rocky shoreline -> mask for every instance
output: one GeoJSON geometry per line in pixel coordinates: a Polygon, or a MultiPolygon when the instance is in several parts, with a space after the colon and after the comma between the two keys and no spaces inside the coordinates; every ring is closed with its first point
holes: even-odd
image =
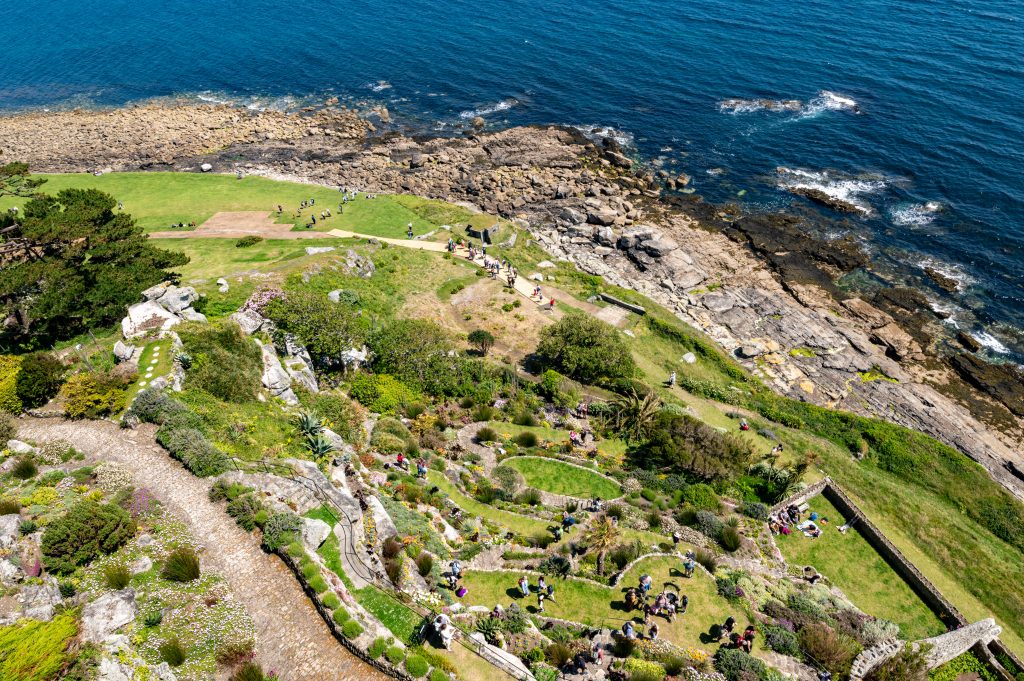
{"type": "Polygon", "coordinates": [[[576,263],[581,269],[651,297],[706,333],[785,396],[880,417],[932,435],[969,455],[1019,498],[1024,499],[1024,418],[1017,407],[1024,402],[1024,379],[1011,368],[995,367],[966,352],[950,361],[937,347],[939,319],[919,293],[906,289],[884,289],[867,300],[838,291],[835,278],[865,264],[868,259],[852,241],[817,241],[808,237],[806,224],[799,216],[743,215],[734,207],[711,206],[697,197],[664,192],[667,185],[686,183],[635,165],[613,142],[595,143],[574,130],[557,127],[525,127],[447,137],[371,136],[374,127],[351,111],[330,106],[296,115],[241,110],[221,105],[150,105],[110,111],[34,114],[0,119],[0,146],[6,160],[27,160],[35,171],[152,170],[194,171],[207,162],[220,172],[241,171],[382,192],[409,193],[473,205],[518,221],[553,255],[576,263]]]}

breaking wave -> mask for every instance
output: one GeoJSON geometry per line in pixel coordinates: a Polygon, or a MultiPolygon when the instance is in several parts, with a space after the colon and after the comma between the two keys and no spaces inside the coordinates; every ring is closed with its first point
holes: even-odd
{"type": "Polygon", "coordinates": [[[894,225],[901,226],[925,226],[933,222],[937,214],[943,210],[942,203],[931,201],[920,204],[906,204],[894,207],[889,212],[889,216],[894,225]]]}
{"type": "Polygon", "coordinates": [[[731,98],[720,101],[718,105],[720,112],[732,114],[742,114],[762,111],[788,113],[796,114],[802,117],[813,116],[825,111],[852,111],[856,113],[861,113],[860,105],[851,97],[827,90],[822,90],[813,98],[806,102],[795,99],[782,100],[762,98],[753,99],[731,98]]]}
{"type": "Polygon", "coordinates": [[[977,342],[986,348],[998,354],[1010,354],[1010,350],[993,335],[985,331],[978,331],[971,334],[977,342]]]}
{"type": "Polygon", "coordinates": [[[515,98],[508,98],[494,104],[475,109],[463,111],[458,114],[460,119],[467,120],[477,117],[481,117],[508,110],[516,106],[521,102],[515,98]]]}
{"type": "Polygon", "coordinates": [[[600,143],[603,139],[612,139],[622,147],[631,148],[635,146],[635,139],[632,133],[616,129],[609,126],[604,126],[585,124],[571,126],[592,141],[600,143]]]}
{"type": "Polygon", "coordinates": [[[829,171],[812,171],[795,168],[780,167],[776,169],[778,186],[786,191],[803,190],[814,190],[820,192],[838,203],[844,204],[863,214],[873,214],[873,208],[865,200],[866,196],[879,192],[887,187],[888,182],[885,178],[877,176],[852,177],[829,171]]]}

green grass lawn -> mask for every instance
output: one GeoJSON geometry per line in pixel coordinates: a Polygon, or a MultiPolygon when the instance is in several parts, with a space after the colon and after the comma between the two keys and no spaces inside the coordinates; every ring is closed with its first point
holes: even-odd
{"type": "Polygon", "coordinates": [[[820,571],[846,594],[857,607],[869,614],[893,621],[900,626],[903,638],[913,641],[942,633],[947,630],[939,619],[871,546],[855,527],[842,534],[837,529],[847,520],[824,496],[817,496],[809,502],[811,509],[830,521],[819,538],[813,539],[796,532],[790,536],[778,535],[776,541],[786,560],[793,565],[811,565],[820,571]]]}
{"type": "Polygon", "coordinates": [[[613,499],[621,496],[621,489],[617,483],[591,471],[556,460],[546,458],[525,456],[506,459],[501,463],[521,472],[528,486],[553,493],[587,499],[597,497],[604,499],[613,499]]]}
{"type": "MultiPolygon", "coordinates": [[[[555,602],[545,601],[545,614],[593,626],[620,628],[629,617],[637,624],[643,621],[639,610],[626,614],[623,601],[625,589],[638,583],[641,574],[650,574],[653,580],[652,594],[665,589],[674,590],[689,597],[689,607],[685,615],[679,616],[670,624],[664,618],[656,617],[661,637],[683,647],[696,647],[711,651],[717,646],[701,638],[715,624],[721,624],[730,614],[746,627],[746,616],[740,606],[734,606],[718,595],[714,579],[699,570],[690,580],[680,575],[681,559],[674,557],[651,557],[640,562],[626,574],[618,587],[608,587],[573,578],[548,580],[555,586],[555,602]]],[[[536,612],[536,596],[521,598],[516,585],[519,575],[516,571],[480,572],[468,570],[464,578],[467,594],[463,601],[471,605],[482,605],[491,609],[496,603],[506,607],[515,600],[528,612],[536,612]]],[[[536,584],[536,578],[530,576],[531,583],[536,584]]]]}
{"type": "Polygon", "coordinates": [[[526,536],[532,536],[547,532],[552,523],[505,511],[479,502],[463,494],[446,478],[436,471],[430,470],[428,474],[428,479],[450,498],[455,503],[467,513],[489,520],[516,533],[526,536]]]}
{"type": "Polygon", "coordinates": [[[160,341],[154,341],[145,346],[142,351],[138,366],[138,377],[136,381],[128,390],[126,403],[130,403],[133,398],[156,378],[168,375],[172,369],[173,357],[171,350],[171,341],[167,339],[160,341]],[[153,374],[147,378],[146,373],[153,374]]]}
{"type": "MultiPolygon", "coordinates": [[[[555,443],[564,443],[569,441],[569,431],[545,426],[523,426],[504,421],[491,421],[486,425],[491,428],[501,437],[505,439],[510,439],[524,432],[532,432],[542,441],[547,441],[555,443]]],[[[619,461],[625,454],[627,447],[626,443],[618,438],[607,438],[597,441],[597,449],[600,454],[619,461]]]]}
{"type": "MultiPolygon", "coordinates": [[[[215,213],[233,211],[274,211],[279,203],[285,210],[278,222],[304,226],[308,219],[309,208],[298,218],[295,213],[302,200],[315,199],[314,209],[318,216],[323,209],[330,209],[334,216],[324,221],[318,219],[317,230],[341,229],[394,238],[405,238],[407,225],[411,222],[417,235],[448,225],[488,227],[500,221],[495,217],[472,212],[460,206],[418,197],[378,194],[371,200],[362,195],[346,204],[343,213],[337,210],[342,195],[335,189],[314,185],[278,181],[252,176],[239,180],[233,175],[186,173],[131,172],[95,176],[86,173],[70,174],[41,174],[36,176],[47,180],[40,190],[50,194],[69,188],[96,188],[113,195],[146,231],[163,231],[180,222],[201,224],[215,213]]],[[[23,205],[25,198],[1,197],[0,210],[23,205]]]]}

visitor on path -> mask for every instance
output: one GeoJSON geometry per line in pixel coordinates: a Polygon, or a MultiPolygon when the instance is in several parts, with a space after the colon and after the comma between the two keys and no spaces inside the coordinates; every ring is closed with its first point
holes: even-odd
{"type": "Polygon", "coordinates": [[[603,647],[599,641],[595,640],[591,648],[591,659],[599,665],[603,663],[604,655],[604,651],[603,647]]]}
{"type": "Polygon", "coordinates": [[[119,201],[118,204],[118,209],[119,211],[123,211],[124,210],[124,206],[123,202],[119,201]]]}
{"type": "Polygon", "coordinates": [[[315,225],[316,223],[316,216],[315,214],[311,214],[310,216],[312,221],[312,224],[315,225]]]}
{"type": "Polygon", "coordinates": [[[688,578],[692,577],[696,564],[695,555],[692,550],[685,553],[683,564],[683,573],[684,577],[688,578]]]}
{"type": "Polygon", "coordinates": [[[672,387],[676,384],[677,378],[677,373],[674,371],[671,373],[667,382],[667,387],[672,387]]]}
{"type": "Polygon", "coordinates": [[[448,584],[451,591],[455,591],[457,589],[459,578],[457,574],[453,573],[449,573],[447,577],[448,584]]]}
{"type": "Polygon", "coordinates": [[[529,595],[530,587],[528,577],[524,574],[520,579],[518,583],[519,588],[524,598],[529,595]]]}
{"type": "Polygon", "coordinates": [[[413,223],[409,222],[407,226],[407,238],[412,239],[414,235],[413,228],[413,223]]]}
{"type": "Polygon", "coordinates": [[[277,212],[279,215],[283,213],[283,206],[280,204],[278,204],[277,207],[277,212]]]}
{"type": "Polygon", "coordinates": [[[678,546],[681,540],[681,536],[678,530],[672,532],[671,538],[672,538],[674,548],[678,548],[678,546]]]}
{"type": "Polygon", "coordinates": [[[548,309],[549,311],[553,311],[555,307],[556,302],[554,298],[549,299],[548,309]]]}
{"type": "Polygon", "coordinates": [[[447,615],[441,613],[434,619],[434,627],[440,638],[442,645],[445,649],[450,649],[451,644],[455,634],[454,627],[447,615]]]}
{"type": "Polygon", "coordinates": [[[749,431],[750,427],[748,422],[747,422],[745,418],[743,418],[740,422],[740,430],[743,431],[749,431]]]}

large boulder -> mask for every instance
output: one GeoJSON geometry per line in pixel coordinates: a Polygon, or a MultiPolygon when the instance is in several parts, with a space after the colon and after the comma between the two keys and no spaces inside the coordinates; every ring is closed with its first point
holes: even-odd
{"type": "Polygon", "coordinates": [[[12,439],[7,441],[6,447],[12,454],[35,454],[39,452],[37,448],[22,441],[12,439]]]}
{"type": "Polygon", "coordinates": [[[0,584],[7,586],[11,586],[20,580],[24,573],[20,567],[7,559],[0,559],[0,584]]]}
{"type": "Polygon", "coordinates": [[[330,534],[332,528],[327,523],[321,520],[313,518],[303,518],[302,537],[303,544],[311,551],[315,551],[320,547],[330,534]]]}
{"type": "Polygon", "coordinates": [[[137,606],[135,600],[135,593],[132,588],[106,593],[96,600],[89,603],[85,606],[82,612],[81,635],[86,642],[99,643],[103,641],[120,628],[134,620],[137,614],[137,606]]]}
{"type": "Polygon", "coordinates": [[[272,345],[268,344],[261,344],[261,349],[263,364],[262,385],[275,397],[279,397],[288,404],[295,405],[299,403],[297,398],[291,388],[291,377],[283,367],[272,345]]]}
{"type": "Polygon", "coordinates": [[[306,247],[305,251],[307,255],[313,255],[325,253],[330,252],[335,250],[335,247],[329,246],[323,247],[306,247]]]}
{"type": "Polygon", "coordinates": [[[264,323],[264,318],[256,312],[251,310],[241,310],[230,315],[230,319],[238,323],[242,330],[246,335],[250,335],[258,330],[264,323]]]}
{"type": "Polygon", "coordinates": [[[113,352],[115,359],[119,362],[129,361],[135,353],[136,347],[134,344],[127,344],[120,340],[119,340],[114,344],[113,352]]]}
{"type": "Polygon", "coordinates": [[[123,338],[128,339],[140,337],[151,331],[164,331],[168,330],[180,322],[181,318],[161,306],[152,300],[130,306],[126,316],[121,322],[123,338]]]}
{"type": "Polygon", "coordinates": [[[25,586],[20,591],[18,599],[22,604],[23,616],[29,618],[42,621],[51,621],[55,614],[55,607],[63,602],[59,589],[55,581],[51,581],[42,584],[25,586]]]}

